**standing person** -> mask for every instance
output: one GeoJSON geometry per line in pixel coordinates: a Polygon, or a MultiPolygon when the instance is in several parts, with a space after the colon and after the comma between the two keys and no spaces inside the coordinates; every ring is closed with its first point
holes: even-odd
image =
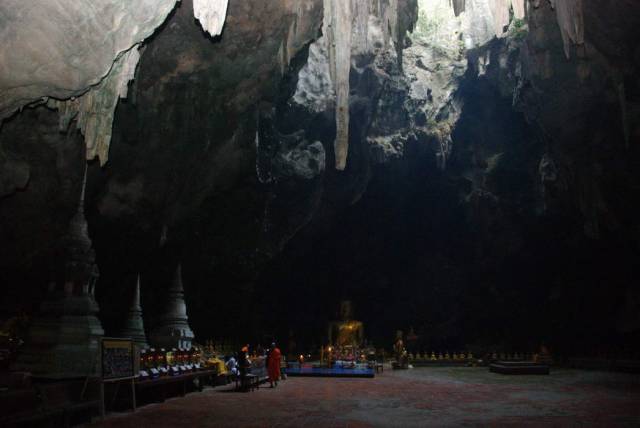
{"type": "Polygon", "coordinates": [[[251,366],[251,361],[249,355],[249,346],[248,344],[242,347],[238,355],[238,366],[240,378],[240,383],[242,391],[248,391],[247,378],[247,374],[249,374],[251,366]]]}
{"type": "Polygon", "coordinates": [[[272,388],[277,385],[280,378],[281,362],[281,352],[274,342],[271,345],[271,350],[268,357],[268,374],[270,383],[272,388]]]}

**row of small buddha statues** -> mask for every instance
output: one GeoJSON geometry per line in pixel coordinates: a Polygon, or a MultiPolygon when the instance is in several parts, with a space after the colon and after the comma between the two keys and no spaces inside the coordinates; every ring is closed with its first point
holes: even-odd
{"type": "Polygon", "coordinates": [[[455,352],[451,354],[448,351],[443,354],[442,352],[437,353],[433,352],[429,353],[417,353],[413,354],[409,353],[408,356],[409,360],[430,360],[435,361],[439,360],[460,361],[466,361],[474,359],[473,354],[469,352],[465,354],[464,352],[457,353],[455,352]]]}
{"type": "Polygon", "coordinates": [[[213,340],[206,340],[202,348],[203,353],[206,359],[211,357],[215,357],[229,355],[234,355],[241,347],[236,344],[231,344],[222,342],[218,342],[213,340]]]}
{"type": "Polygon", "coordinates": [[[191,347],[190,349],[176,348],[169,350],[162,348],[150,348],[141,350],[140,355],[140,368],[139,377],[142,379],[153,379],[164,376],[173,376],[197,371],[202,369],[202,351],[196,347],[191,347]]]}
{"type": "MultiPolygon", "coordinates": [[[[451,354],[447,351],[446,353],[438,352],[408,354],[409,360],[436,361],[442,360],[443,361],[472,361],[476,359],[471,352],[464,353],[464,352],[457,353],[455,352],[451,354]]],[[[484,358],[493,361],[497,360],[504,361],[530,361],[535,359],[535,354],[521,353],[508,353],[500,352],[502,353],[493,352],[484,358]]]]}

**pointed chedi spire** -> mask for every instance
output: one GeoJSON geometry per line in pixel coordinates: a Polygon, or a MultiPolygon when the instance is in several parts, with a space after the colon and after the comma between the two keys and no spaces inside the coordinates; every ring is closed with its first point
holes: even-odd
{"type": "Polygon", "coordinates": [[[189,326],[183,287],[181,264],[178,264],[174,274],[173,280],[167,294],[166,305],[164,313],[160,317],[160,321],[152,333],[150,339],[152,345],[157,347],[172,348],[190,348],[194,337],[193,332],[189,326]]]}
{"type": "Polygon", "coordinates": [[[147,341],[144,329],[144,324],[142,314],[142,309],[140,303],[140,276],[138,273],[136,284],[134,290],[133,297],[129,311],[128,316],[122,336],[131,338],[140,348],[144,348],[148,347],[147,341]]]}

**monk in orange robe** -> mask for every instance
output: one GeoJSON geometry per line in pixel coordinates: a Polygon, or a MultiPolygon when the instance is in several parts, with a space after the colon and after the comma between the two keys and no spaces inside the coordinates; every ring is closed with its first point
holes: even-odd
{"type": "Polygon", "coordinates": [[[274,342],[273,344],[272,342],[271,351],[269,354],[267,363],[269,380],[271,384],[271,387],[277,386],[281,371],[281,352],[274,342]]]}

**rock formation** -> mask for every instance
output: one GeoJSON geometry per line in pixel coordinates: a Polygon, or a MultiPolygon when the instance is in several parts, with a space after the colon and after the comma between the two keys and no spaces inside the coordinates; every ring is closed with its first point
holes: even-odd
{"type": "Polygon", "coordinates": [[[326,44],[329,56],[329,70],[336,99],[335,103],[336,129],[335,152],[336,166],[337,170],[345,170],[348,151],[349,131],[349,78],[351,66],[352,32],[352,7],[350,1],[330,0],[325,0],[324,7],[323,34],[326,34],[326,44]]]}
{"type": "MultiPolygon", "coordinates": [[[[0,4],[0,38],[3,42],[0,51],[0,121],[26,105],[53,99],[51,106],[59,107],[62,100],[71,104],[63,107],[63,123],[67,124],[70,113],[80,114],[78,125],[87,139],[87,159],[99,158],[103,165],[107,160],[114,109],[119,97],[126,97],[128,83],[133,78],[139,56],[138,51],[139,45],[159,27],[176,4],[176,0],[146,0],[134,3],[120,0],[110,0],[94,4],[62,0],[29,3],[13,0],[0,4]]],[[[194,4],[194,14],[213,37],[221,32],[226,13],[227,0],[218,0],[212,3],[200,1],[194,4]]]]}
{"type": "Polygon", "coordinates": [[[228,3],[228,0],[194,0],[193,3],[194,18],[199,21],[203,29],[212,36],[218,36],[222,31],[226,16],[228,3]]]}

